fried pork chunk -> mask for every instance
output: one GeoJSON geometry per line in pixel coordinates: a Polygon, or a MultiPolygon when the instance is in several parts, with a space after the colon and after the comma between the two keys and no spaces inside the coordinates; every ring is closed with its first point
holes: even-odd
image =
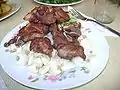
{"type": "Polygon", "coordinates": [[[37,38],[33,40],[32,41],[30,45],[30,51],[35,51],[33,52],[41,53],[45,54],[49,56],[52,56],[52,52],[53,50],[50,40],[46,37],[42,38],[37,38]]]}
{"type": "Polygon", "coordinates": [[[64,12],[62,8],[58,7],[53,7],[56,19],[58,23],[66,22],[67,21],[71,18],[69,16],[65,11],[64,12]]]}
{"type": "Polygon", "coordinates": [[[36,38],[43,37],[49,32],[48,28],[49,27],[43,24],[37,23],[38,24],[30,23],[28,24],[24,27],[20,29],[17,35],[9,41],[4,44],[5,47],[11,46],[10,45],[15,43],[16,46],[21,46],[30,41],[35,39],[36,38]]]}
{"type": "Polygon", "coordinates": [[[55,7],[49,6],[41,5],[37,7],[36,7],[24,17],[24,20],[26,20],[30,22],[25,26],[19,30],[18,34],[13,38],[4,44],[5,47],[7,47],[11,45],[12,44],[14,44],[19,47],[30,41],[31,42],[30,45],[29,49],[34,52],[41,53],[45,54],[51,57],[52,55],[53,48],[55,48],[57,51],[59,57],[66,59],[72,60],[72,58],[76,57],[80,57],[84,59],[85,61],[86,56],[84,53],[84,49],[80,44],[78,40],[77,40],[78,38],[81,34],[80,27],[81,29],[81,24],[76,22],[73,22],[68,25],[61,28],[58,27],[58,23],[60,23],[65,22],[69,20],[69,15],[64,11],[60,8],[59,7],[55,7]],[[45,37],[49,32],[51,33],[53,41],[53,45],[51,45],[51,41],[46,37],[45,37]]]}
{"type": "Polygon", "coordinates": [[[74,38],[78,38],[81,34],[81,29],[80,31],[81,27],[81,23],[75,22],[70,22],[69,24],[63,27],[63,29],[67,35],[68,35],[74,38]]]}
{"type": "Polygon", "coordinates": [[[49,6],[40,5],[39,7],[36,7],[24,17],[24,21],[25,20],[36,23],[40,23],[49,25],[54,23],[57,22],[59,23],[64,22],[69,20],[69,16],[66,12],[61,9],[62,8],[49,6]]]}
{"type": "Polygon", "coordinates": [[[71,43],[70,43],[66,44],[67,45],[60,47],[58,50],[57,48],[58,53],[58,57],[59,56],[62,58],[69,59],[70,60],[75,57],[79,57],[78,56],[84,59],[84,61],[86,57],[84,53],[84,48],[83,47],[79,45],[75,45],[71,43]]]}
{"type": "Polygon", "coordinates": [[[58,52],[58,56],[60,56],[62,58],[69,59],[70,60],[75,57],[79,56],[84,59],[86,58],[86,55],[84,54],[84,50],[82,46],[81,47],[78,41],[74,42],[73,41],[71,42],[69,41],[63,33],[63,32],[59,30],[58,26],[56,24],[52,24],[54,25],[51,25],[51,29],[52,35],[53,36],[54,46],[58,52]]]}

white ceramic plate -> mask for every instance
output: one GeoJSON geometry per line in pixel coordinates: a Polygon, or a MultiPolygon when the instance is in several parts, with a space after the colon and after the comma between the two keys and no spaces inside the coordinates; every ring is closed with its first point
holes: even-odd
{"type": "Polygon", "coordinates": [[[1,21],[9,17],[14,14],[21,8],[21,4],[20,4],[19,0],[10,0],[10,2],[8,2],[11,6],[12,4],[12,11],[8,14],[1,18],[0,17],[0,21],[1,21]]]}
{"type": "MultiPolygon", "coordinates": [[[[6,42],[16,34],[20,28],[21,27],[25,26],[28,22],[24,22],[22,23],[10,31],[4,38],[1,43],[0,48],[0,62],[2,67],[7,74],[16,81],[20,83],[29,87],[35,88],[38,89],[52,89],[50,90],[59,89],[66,89],[75,87],[80,86],[87,83],[92,80],[96,77],[103,71],[107,64],[109,56],[109,47],[107,42],[104,36],[102,36],[100,32],[96,29],[94,25],[91,24],[93,23],[87,22],[80,22],[82,23],[82,27],[83,37],[87,39],[89,43],[90,47],[90,51],[92,51],[92,53],[88,56],[87,61],[89,58],[89,61],[85,63],[88,63],[80,66],[82,67],[80,67],[76,68],[62,74],[62,76],[58,76],[44,77],[43,75],[39,75],[31,73],[27,70],[26,66],[18,66],[16,63],[16,57],[15,55],[10,53],[11,52],[6,52],[6,48],[4,47],[4,43],[6,42]]],[[[88,45],[86,44],[84,47],[85,47],[88,45]]]]}
{"type": "Polygon", "coordinates": [[[50,4],[41,2],[37,0],[33,0],[36,2],[40,4],[53,6],[65,6],[74,5],[82,2],[83,0],[78,1],[76,2],[65,4],[50,4]]]}

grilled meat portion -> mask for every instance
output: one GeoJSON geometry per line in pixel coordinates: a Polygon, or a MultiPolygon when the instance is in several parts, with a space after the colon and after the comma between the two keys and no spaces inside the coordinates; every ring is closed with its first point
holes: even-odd
{"type": "Polygon", "coordinates": [[[15,45],[19,47],[20,46],[24,45],[24,44],[37,38],[43,37],[43,34],[40,34],[36,32],[34,32],[20,37],[18,39],[15,43],[15,45]]]}
{"type": "Polygon", "coordinates": [[[3,45],[5,46],[3,47],[7,47],[10,46],[10,45],[15,43],[17,41],[18,37],[19,36],[15,36],[15,37],[11,39],[3,45]]]}
{"type": "MultiPolygon", "coordinates": [[[[34,33],[35,32],[40,34],[47,34],[49,32],[48,27],[49,26],[42,24],[38,23],[34,24],[36,23],[28,23],[30,24],[26,24],[28,25],[24,27],[19,31],[18,35],[20,36],[24,36],[28,34],[34,33]]],[[[43,36],[44,35],[42,35],[42,36],[43,36]]]]}
{"type": "Polygon", "coordinates": [[[49,39],[45,37],[46,38],[37,38],[33,40],[32,41],[30,45],[30,51],[33,51],[38,53],[42,53],[47,55],[52,56],[52,53],[53,49],[51,43],[49,39]]]}
{"type": "Polygon", "coordinates": [[[70,42],[63,33],[63,32],[59,30],[58,26],[55,24],[53,25],[51,25],[51,30],[53,38],[54,43],[54,47],[56,48],[58,52],[58,56],[60,56],[62,58],[69,59],[70,60],[74,57],[80,56],[81,58],[85,59],[86,57],[84,53],[84,50],[82,46],[80,46],[79,42],[75,43],[74,42],[70,42]]]}
{"type": "Polygon", "coordinates": [[[52,6],[47,6],[41,5],[38,7],[36,7],[24,17],[24,20],[28,20],[28,21],[36,23],[40,23],[47,24],[48,25],[56,22],[56,18],[54,16],[54,12],[52,6]]]}
{"type": "Polygon", "coordinates": [[[85,60],[86,56],[84,53],[84,50],[82,46],[73,44],[74,43],[70,43],[66,44],[66,45],[61,47],[57,50],[58,52],[58,56],[60,56],[62,58],[69,59],[70,60],[75,57],[78,57],[79,56],[85,60]]]}
{"type": "Polygon", "coordinates": [[[80,44],[78,40],[77,40],[78,38],[81,34],[80,27],[81,29],[81,24],[76,22],[71,22],[69,25],[65,26],[61,29],[59,28],[57,23],[61,23],[69,20],[69,15],[64,11],[61,8],[57,7],[47,6],[41,5],[38,7],[36,7],[24,17],[24,19],[29,21],[29,23],[25,26],[19,30],[18,34],[12,39],[5,43],[4,46],[7,47],[12,44],[14,44],[19,47],[30,41],[31,41],[30,46],[30,51],[36,52],[38,53],[42,53],[47,55],[51,57],[52,55],[53,47],[57,50],[58,54],[58,56],[62,58],[71,60],[73,58],[78,56],[84,59],[86,58],[86,55],[84,54],[84,50],[82,46],[80,46],[80,44]],[[51,33],[53,41],[53,45],[51,45],[51,41],[46,37],[45,37],[49,32],[51,33]]]}
{"type": "Polygon", "coordinates": [[[51,31],[54,43],[54,47],[57,49],[58,48],[62,45],[66,45],[68,42],[68,41],[64,34],[63,35],[63,31],[58,28],[57,24],[52,24],[50,27],[50,31],[51,31]]]}
{"type": "Polygon", "coordinates": [[[20,29],[17,35],[18,36],[16,36],[8,42],[4,44],[6,45],[3,46],[7,47],[12,44],[15,43],[16,46],[21,46],[28,42],[29,41],[30,41],[36,38],[43,37],[49,32],[48,26],[47,25],[36,23],[38,24],[30,23],[28,24],[24,27],[20,29]]]}
{"type": "Polygon", "coordinates": [[[81,34],[81,30],[80,32],[81,27],[81,23],[74,22],[70,22],[69,25],[63,27],[63,29],[65,32],[66,33],[73,38],[78,38],[81,34]]]}
{"type": "Polygon", "coordinates": [[[66,12],[61,9],[62,8],[49,6],[40,5],[39,7],[36,7],[24,17],[24,20],[28,20],[28,21],[36,23],[40,23],[49,25],[55,23],[56,21],[60,23],[63,22],[68,21],[69,20],[69,16],[66,12]]]}
{"type": "Polygon", "coordinates": [[[69,16],[62,8],[58,7],[54,7],[54,9],[55,13],[54,11],[56,19],[58,23],[60,23],[68,21],[70,18],[69,16]]]}

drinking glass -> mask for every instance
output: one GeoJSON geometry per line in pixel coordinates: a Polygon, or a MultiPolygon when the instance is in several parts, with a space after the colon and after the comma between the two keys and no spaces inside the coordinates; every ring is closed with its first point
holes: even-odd
{"type": "Polygon", "coordinates": [[[105,24],[109,24],[109,23],[113,22],[113,21],[115,18],[118,7],[117,4],[113,4],[110,0],[95,0],[94,5],[94,10],[93,15],[94,19],[95,19],[100,22],[105,24]]]}

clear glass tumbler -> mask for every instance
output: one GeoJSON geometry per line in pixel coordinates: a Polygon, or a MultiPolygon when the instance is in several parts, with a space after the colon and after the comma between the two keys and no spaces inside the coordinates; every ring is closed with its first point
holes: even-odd
{"type": "Polygon", "coordinates": [[[110,0],[95,0],[94,5],[94,10],[93,15],[94,19],[95,19],[100,22],[106,24],[108,24],[112,22],[115,18],[118,7],[117,4],[113,4],[110,0]]]}

